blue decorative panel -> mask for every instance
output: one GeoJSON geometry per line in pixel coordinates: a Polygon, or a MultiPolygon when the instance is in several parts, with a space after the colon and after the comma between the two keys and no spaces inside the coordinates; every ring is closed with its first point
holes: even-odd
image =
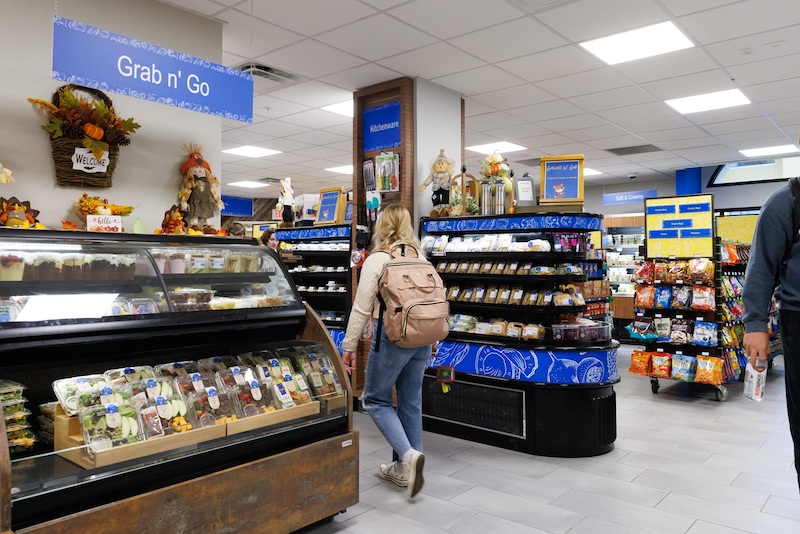
{"type": "Polygon", "coordinates": [[[428,233],[442,233],[471,231],[478,232],[528,230],[600,230],[602,226],[602,217],[589,214],[570,214],[530,215],[524,214],[522,215],[511,215],[503,217],[481,218],[476,217],[464,218],[448,218],[428,220],[423,222],[423,232],[428,233]]]}
{"type": "Polygon", "coordinates": [[[345,336],[345,331],[340,329],[328,328],[329,333],[333,340],[340,355],[343,353],[342,344],[344,340],[345,336]]]}
{"type": "Polygon", "coordinates": [[[345,226],[319,227],[306,227],[290,229],[280,229],[276,230],[276,239],[280,241],[309,239],[344,238],[349,238],[351,234],[351,227],[347,225],[345,226]]]}
{"type": "Polygon", "coordinates": [[[592,350],[584,352],[567,350],[531,350],[458,342],[442,341],[440,345],[436,357],[429,363],[429,367],[452,366],[456,371],[483,376],[517,380],[540,383],[563,384],[589,384],[612,383],[619,381],[619,377],[616,360],[617,348],[592,350]]]}

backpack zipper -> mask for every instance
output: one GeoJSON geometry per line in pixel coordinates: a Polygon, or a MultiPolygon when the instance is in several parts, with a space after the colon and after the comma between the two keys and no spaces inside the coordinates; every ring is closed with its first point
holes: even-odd
{"type": "Polygon", "coordinates": [[[428,301],[418,302],[413,304],[408,307],[403,315],[402,332],[402,338],[405,338],[407,329],[408,321],[408,317],[412,309],[413,308],[420,305],[427,305],[438,304],[443,301],[428,301]]]}

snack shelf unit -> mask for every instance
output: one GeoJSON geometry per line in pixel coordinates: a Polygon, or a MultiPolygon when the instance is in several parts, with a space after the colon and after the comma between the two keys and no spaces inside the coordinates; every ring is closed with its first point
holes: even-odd
{"type": "Polygon", "coordinates": [[[616,362],[617,343],[611,337],[608,323],[567,323],[560,320],[585,314],[590,305],[605,305],[609,297],[574,298],[573,286],[593,287],[602,285],[602,261],[586,259],[587,234],[600,228],[603,216],[584,213],[545,213],[451,218],[421,218],[420,235],[425,253],[440,273],[447,288],[453,325],[460,325],[464,315],[478,316],[474,331],[458,331],[460,326],[453,326],[448,337],[439,344],[437,355],[431,361],[423,382],[423,424],[427,430],[533,454],[564,457],[595,456],[612,450],[616,435],[616,409],[613,385],[619,381],[616,362]],[[451,244],[460,239],[460,243],[497,240],[502,251],[472,244],[464,250],[437,248],[445,235],[451,244]],[[437,369],[452,368],[456,377],[446,394],[437,381],[437,369]],[[521,243],[529,243],[539,251],[517,251],[521,243]],[[467,302],[459,297],[470,287],[474,294],[467,302]],[[480,285],[485,289],[481,298],[477,290],[480,285]],[[490,286],[497,286],[496,296],[490,286]]]}
{"type": "Polygon", "coordinates": [[[276,239],[294,247],[290,249],[283,249],[282,255],[297,289],[302,298],[309,303],[322,319],[340,352],[351,305],[352,285],[352,272],[350,266],[351,236],[351,224],[319,227],[302,227],[276,230],[276,239]]]}
{"type": "Polygon", "coordinates": [[[80,426],[77,416],[55,415],[56,451],[39,443],[30,451],[10,454],[5,431],[0,430],[0,531],[57,534],[72,532],[139,532],[143,525],[155,532],[195,532],[199,530],[264,531],[293,531],[336,514],[358,502],[358,436],[352,425],[352,404],[347,377],[328,332],[312,309],[302,302],[277,254],[249,239],[212,237],[162,236],[0,229],[0,257],[17,259],[3,274],[0,291],[15,308],[9,322],[0,323],[0,376],[24,384],[29,407],[54,400],[53,380],[124,367],[238,354],[313,341],[328,351],[346,394],[266,414],[91,453],[73,429],[80,426]],[[206,254],[228,258],[226,273],[186,272],[186,265],[157,261],[165,251],[174,257],[206,254]],[[59,441],[75,444],[75,448],[59,448],[59,441]]]}

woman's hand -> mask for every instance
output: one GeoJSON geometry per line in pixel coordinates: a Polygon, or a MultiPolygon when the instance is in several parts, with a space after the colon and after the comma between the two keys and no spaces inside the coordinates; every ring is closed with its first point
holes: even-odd
{"type": "Polygon", "coordinates": [[[354,370],[356,362],[356,356],[354,351],[348,351],[343,351],[342,359],[345,370],[350,374],[354,370]]]}

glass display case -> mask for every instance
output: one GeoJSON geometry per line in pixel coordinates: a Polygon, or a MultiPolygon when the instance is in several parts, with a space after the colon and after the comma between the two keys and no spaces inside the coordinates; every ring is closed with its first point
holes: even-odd
{"type": "MultiPolygon", "coordinates": [[[[169,504],[155,498],[157,491],[170,490],[172,505],[188,507],[199,491],[219,491],[233,517],[227,525],[256,531],[266,524],[250,517],[269,517],[276,529],[296,529],[337,513],[358,501],[357,440],[352,428],[349,380],[321,320],[300,298],[277,254],[249,239],[0,229],[0,397],[4,405],[5,441],[0,444],[0,522],[6,529],[47,532],[100,530],[126,532],[122,518],[147,502],[155,516],[168,517],[169,504]],[[311,448],[317,450],[319,474],[308,480],[284,480],[280,487],[263,490],[264,502],[250,509],[242,484],[257,465],[261,474],[289,467],[311,448]],[[287,491],[300,503],[308,501],[310,512],[299,519],[288,506],[276,507],[278,494],[287,491]],[[326,467],[339,472],[334,491],[327,487],[326,467]]],[[[214,508],[192,511],[191,525],[199,527],[215,524],[214,508]]],[[[157,531],[169,531],[167,525],[150,524],[157,531]]]]}

